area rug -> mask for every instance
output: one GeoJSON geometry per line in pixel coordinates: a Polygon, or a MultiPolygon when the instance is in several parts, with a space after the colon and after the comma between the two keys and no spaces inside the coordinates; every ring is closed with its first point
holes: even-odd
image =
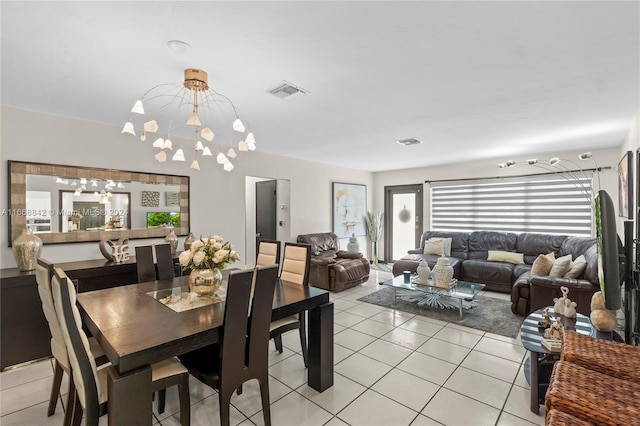
{"type": "Polygon", "coordinates": [[[371,264],[371,269],[385,272],[392,272],[392,268],[393,264],[389,263],[378,263],[377,265],[371,264]]]}
{"type": "Polygon", "coordinates": [[[512,338],[517,337],[524,318],[512,313],[510,309],[510,301],[481,296],[477,296],[472,303],[464,302],[463,319],[459,319],[459,309],[442,309],[419,305],[415,302],[407,301],[417,292],[409,290],[397,289],[396,305],[393,305],[393,288],[387,287],[358,299],[360,301],[403,311],[484,331],[512,338]]]}

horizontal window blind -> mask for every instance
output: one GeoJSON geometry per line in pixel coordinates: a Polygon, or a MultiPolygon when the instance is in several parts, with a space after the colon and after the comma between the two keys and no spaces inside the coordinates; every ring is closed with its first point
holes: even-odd
{"type": "Polygon", "coordinates": [[[579,173],[581,174],[560,174],[546,175],[452,183],[432,184],[431,193],[431,229],[439,231],[463,231],[486,230],[505,231],[518,233],[529,232],[584,236],[592,236],[592,172],[579,173]]]}

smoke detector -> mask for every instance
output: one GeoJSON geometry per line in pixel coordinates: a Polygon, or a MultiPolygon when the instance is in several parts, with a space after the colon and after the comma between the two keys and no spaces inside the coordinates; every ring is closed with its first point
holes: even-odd
{"type": "Polygon", "coordinates": [[[402,145],[404,146],[408,146],[420,144],[423,142],[415,138],[410,138],[408,139],[398,140],[397,143],[402,145]]]}
{"type": "Polygon", "coordinates": [[[302,88],[286,81],[284,81],[271,89],[267,90],[267,92],[281,99],[286,101],[290,101],[300,97],[311,92],[302,88]]]}

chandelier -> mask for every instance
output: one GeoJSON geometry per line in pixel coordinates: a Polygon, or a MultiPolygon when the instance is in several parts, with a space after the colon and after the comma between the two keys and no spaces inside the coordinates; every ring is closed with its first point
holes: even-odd
{"type": "MultiPolygon", "coordinates": [[[[160,162],[167,162],[168,155],[174,148],[171,138],[173,134],[183,131],[185,125],[193,130],[193,159],[190,167],[200,171],[199,159],[213,155],[212,148],[218,150],[216,160],[227,171],[231,171],[234,167],[230,160],[237,156],[234,146],[240,151],[252,151],[256,149],[255,140],[252,132],[245,133],[245,126],[239,117],[237,109],[230,99],[209,87],[206,72],[198,69],[189,68],[184,70],[184,82],[158,84],[150,89],[136,102],[131,110],[132,114],[120,133],[127,133],[136,136],[133,121],[134,114],[145,115],[145,106],[155,105],[156,109],[149,120],[143,123],[143,131],[139,139],[146,142],[148,134],[159,134],[151,146],[160,150],[153,157],[160,162]],[[226,128],[218,124],[226,118],[234,121],[226,128]],[[236,145],[231,129],[241,135],[236,145]],[[161,129],[158,123],[166,119],[166,127],[161,129]],[[216,148],[211,143],[216,137],[216,148]],[[229,145],[226,154],[221,151],[229,145]]],[[[174,161],[186,161],[185,153],[181,145],[170,158],[174,161]]]]}

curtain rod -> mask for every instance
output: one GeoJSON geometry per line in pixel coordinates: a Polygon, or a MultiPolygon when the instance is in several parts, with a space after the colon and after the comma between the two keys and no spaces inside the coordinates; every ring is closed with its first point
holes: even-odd
{"type": "Polygon", "coordinates": [[[553,175],[569,173],[576,173],[588,171],[595,172],[595,171],[599,172],[605,170],[609,170],[613,168],[610,166],[603,166],[605,167],[590,168],[586,169],[566,170],[555,172],[536,173],[516,175],[489,177],[464,178],[458,179],[425,180],[424,183],[456,182],[465,181],[488,180],[493,179],[516,178],[537,176],[548,175],[553,175]]]}

